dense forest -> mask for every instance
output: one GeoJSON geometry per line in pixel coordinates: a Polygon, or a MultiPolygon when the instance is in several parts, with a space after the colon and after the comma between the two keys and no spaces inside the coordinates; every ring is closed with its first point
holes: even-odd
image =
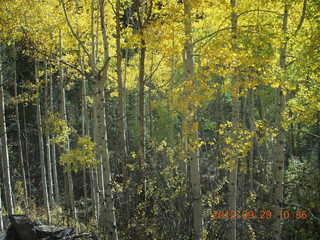
{"type": "Polygon", "coordinates": [[[39,218],[48,224],[71,225],[83,230],[97,232],[102,239],[207,240],[315,240],[320,238],[320,0],[50,0],[0,0],[0,158],[1,162],[0,207],[0,229],[6,227],[6,216],[13,214],[25,214],[34,219],[39,218]]]}

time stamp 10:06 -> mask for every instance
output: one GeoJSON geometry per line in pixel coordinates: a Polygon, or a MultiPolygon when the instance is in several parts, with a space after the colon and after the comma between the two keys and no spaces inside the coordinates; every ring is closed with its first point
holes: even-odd
{"type": "MultiPolygon", "coordinates": [[[[211,218],[215,220],[226,219],[271,219],[274,213],[270,210],[260,210],[258,211],[252,210],[235,211],[231,210],[213,210],[212,213],[211,218]]],[[[283,219],[291,219],[304,220],[308,219],[308,214],[306,211],[302,210],[291,211],[285,210],[281,210],[280,214],[280,218],[283,219]]]]}

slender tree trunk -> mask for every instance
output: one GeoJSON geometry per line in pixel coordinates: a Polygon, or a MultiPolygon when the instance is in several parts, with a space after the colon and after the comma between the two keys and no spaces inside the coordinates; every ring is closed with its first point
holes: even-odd
{"type": "Polygon", "coordinates": [[[138,152],[140,167],[141,169],[144,168],[145,158],[145,115],[144,102],[145,94],[144,90],[145,82],[145,64],[146,52],[145,41],[141,39],[141,45],[139,63],[139,111],[138,109],[139,115],[139,141],[138,152]]]}
{"type": "MultiPolygon", "coordinates": [[[[4,231],[3,218],[3,212],[2,199],[1,188],[0,190],[0,231],[2,232],[4,231]]],[[[1,146],[1,139],[0,141],[0,148],[1,146]]],[[[1,155],[1,151],[0,149],[0,153],[1,155]]]]}
{"type": "MultiPolygon", "coordinates": [[[[254,191],[254,185],[253,180],[254,182],[255,157],[255,153],[257,145],[257,140],[255,136],[252,139],[252,148],[250,151],[248,159],[248,175],[249,191],[252,192],[254,191]]],[[[253,90],[249,90],[248,99],[248,115],[249,127],[251,132],[256,132],[255,122],[254,111],[254,98],[255,94],[253,90]]]]}
{"type": "MultiPolygon", "coordinates": [[[[276,101],[275,122],[277,129],[278,127],[279,134],[276,136],[274,146],[274,180],[273,203],[273,212],[274,220],[272,225],[273,235],[273,240],[281,240],[282,223],[281,216],[282,207],[281,206],[283,202],[284,178],[285,147],[285,132],[282,126],[282,119],[281,115],[284,110],[285,106],[285,97],[282,91],[281,86],[276,89],[276,101]]],[[[279,64],[282,71],[283,77],[282,81],[286,81],[287,74],[286,71],[286,65],[287,39],[288,20],[289,12],[289,7],[288,3],[285,3],[283,16],[282,29],[283,39],[281,44],[279,64]]]]}
{"type": "MultiPolygon", "coordinates": [[[[171,69],[170,84],[169,88],[167,101],[167,105],[169,116],[169,131],[168,142],[173,145],[177,141],[174,141],[174,122],[172,105],[173,103],[173,88],[174,88],[173,84],[176,74],[176,57],[174,53],[173,54],[171,57],[171,69]]],[[[176,46],[175,33],[175,29],[173,25],[172,34],[172,47],[174,50],[176,46]]]]}
{"type": "MultiPolygon", "coordinates": [[[[3,209],[2,196],[1,192],[2,194],[2,190],[0,187],[0,231],[2,232],[4,231],[3,218],[3,209]]],[[[2,165],[3,161],[2,156],[3,156],[2,152],[2,148],[1,137],[0,139],[0,159],[2,169],[3,167],[3,163],[2,165]]]]}
{"type": "MultiPolygon", "coordinates": [[[[9,214],[14,214],[14,209],[12,193],[11,181],[10,176],[11,176],[10,171],[10,166],[8,150],[7,139],[6,125],[5,112],[5,105],[3,81],[3,72],[2,57],[2,53],[0,52],[0,134],[2,146],[2,163],[4,180],[5,192],[6,207],[9,214]]],[[[1,50],[2,46],[0,44],[0,50],[1,50]]]]}
{"type": "Polygon", "coordinates": [[[104,63],[102,71],[102,76],[98,76],[96,84],[96,88],[97,94],[96,98],[97,112],[98,142],[97,141],[98,149],[102,157],[104,178],[105,191],[105,195],[103,197],[104,201],[103,218],[103,225],[107,234],[110,240],[118,240],[118,236],[116,220],[113,198],[112,188],[111,173],[110,162],[108,150],[107,139],[107,131],[105,109],[105,83],[108,79],[108,70],[110,57],[109,54],[109,44],[107,36],[107,28],[105,18],[105,0],[99,0],[100,20],[103,43],[104,63]]]}
{"type": "MultiPolygon", "coordinates": [[[[233,160],[233,166],[230,172],[229,179],[228,207],[230,212],[232,212],[235,217],[230,220],[231,224],[230,229],[228,232],[228,240],[236,240],[237,236],[237,219],[236,215],[237,211],[237,206],[238,184],[238,159],[236,156],[233,160]]],[[[238,76],[234,72],[233,81],[233,87],[234,85],[232,96],[232,121],[233,129],[239,129],[240,111],[240,101],[238,96],[239,92],[239,88],[237,86],[238,76]]],[[[233,10],[231,16],[232,40],[232,47],[233,51],[236,51],[237,45],[236,47],[237,31],[237,15],[234,9],[236,8],[237,4],[237,0],[231,0],[231,6],[233,10]]],[[[235,138],[238,136],[232,136],[235,138]]]]}
{"type": "MultiPolygon", "coordinates": [[[[96,35],[95,32],[95,11],[96,7],[95,0],[91,0],[91,29],[90,27],[91,34],[91,61],[90,59],[91,68],[93,76],[97,77],[96,61],[97,57],[98,43],[97,45],[98,39],[98,25],[96,31],[96,35]]],[[[90,170],[90,178],[92,189],[92,197],[94,204],[94,214],[97,221],[99,220],[100,214],[100,203],[99,196],[100,198],[99,192],[102,187],[99,187],[99,177],[97,173],[97,168],[90,170]]],[[[98,133],[97,126],[97,106],[95,103],[93,106],[93,139],[96,144],[98,141],[97,137],[98,133]]],[[[93,83],[94,91],[94,101],[96,102],[97,93],[96,93],[95,89],[97,89],[95,80],[93,83]]],[[[99,162],[101,167],[101,159],[99,151],[97,151],[96,157],[99,162]]],[[[97,21],[98,23],[98,18],[97,21]]]]}
{"type": "MultiPolygon", "coordinates": [[[[60,200],[59,185],[58,178],[56,152],[56,147],[55,143],[51,143],[51,148],[50,146],[51,151],[52,167],[53,178],[53,182],[55,198],[55,203],[58,204],[59,204],[60,200]]],[[[54,108],[54,100],[53,93],[54,95],[53,86],[53,81],[52,72],[50,72],[50,112],[53,113],[54,113],[55,109],[54,108]]]]}
{"type": "MultiPolygon", "coordinates": [[[[17,126],[18,144],[18,153],[21,166],[23,182],[24,192],[24,196],[25,206],[24,206],[27,211],[28,208],[28,193],[26,175],[25,170],[25,166],[24,161],[22,144],[21,137],[21,130],[19,108],[19,104],[17,100],[15,103],[16,122],[17,126]]],[[[13,49],[14,53],[14,79],[13,77],[14,83],[14,94],[16,101],[18,96],[17,87],[17,78],[16,59],[16,48],[14,45],[13,49]]]]}
{"type": "MultiPolygon", "coordinates": [[[[190,157],[190,175],[191,185],[192,205],[193,231],[194,235],[193,239],[199,240],[202,236],[202,229],[203,223],[201,211],[201,195],[200,180],[199,157],[199,152],[198,147],[194,147],[198,138],[198,128],[193,126],[197,126],[196,113],[196,108],[192,103],[188,103],[188,107],[186,119],[186,125],[190,133],[187,133],[187,151],[190,157]]],[[[192,87],[191,91],[196,88],[196,82],[194,72],[194,56],[193,49],[192,26],[192,4],[190,0],[184,0],[184,28],[186,39],[184,47],[185,55],[184,63],[185,65],[185,81],[191,82],[192,87]]]]}
{"type": "MultiPolygon", "coordinates": [[[[66,204],[71,211],[71,215],[76,219],[75,207],[74,202],[74,198],[73,185],[72,174],[70,170],[67,170],[66,175],[66,183],[67,187],[65,195],[66,199],[66,204]]],[[[60,64],[60,83],[61,87],[60,92],[60,114],[62,119],[67,122],[67,115],[65,97],[64,76],[64,72],[61,62],[60,64]]],[[[65,143],[63,151],[67,152],[71,149],[70,148],[69,136],[67,136],[65,140],[65,143]]],[[[60,30],[59,34],[60,52],[60,58],[62,58],[62,34],[60,30]]]]}
{"type": "MultiPolygon", "coordinates": [[[[47,166],[48,186],[48,193],[50,205],[53,206],[54,204],[54,191],[53,187],[52,168],[51,153],[50,136],[48,132],[46,135],[46,140],[47,166]]],[[[48,69],[47,62],[45,62],[45,82],[44,99],[45,97],[44,103],[45,113],[45,117],[46,121],[48,119],[49,103],[49,92],[50,90],[48,84],[49,86],[48,73],[48,69]]]]}
{"type": "MultiPolygon", "coordinates": [[[[43,194],[44,204],[46,208],[47,214],[47,219],[50,225],[51,221],[51,217],[49,200],[48,195],[47,184],[46,175],[45,156],[44,151],[43,132],[42,128],[41,111],[40,101],[41,95],[41,90],[40,86],[38,90],[37,107],[37,122],[38,128],[39,148],[40,157],[41,175],[41,179],[43,194]]],[[[38,82],[39,81],[38,76],[38,62],[36,62],[35,65],[35,74],[36,82],[38,82]]]]}
{"type": "MultiPolygon", "coordinates": [[[[81,80],[81,134],[83,137],[87,135],[88,134],[86,128],[87,114],[87,109],[86,94],[87,96],[86,89],[86,80],[87,79],[83,78],[81,80]]],[[[87,203],[87,199],[88,195],[87,190],[87,171],[84,167],[83,171],[84,197],[85,198],[84,202],[85,214],[85,219],[87,219],[88,212],[87,203]]]]}
{"type": "MultiPolygon", "coordinates": [[[[86,78],[82,76],[81,81],[81,136],[84,137],[88,135],[90,135],[89,134],[86,128],[87,126],[87,100],[86,102],[87,93],[86,78]]],[[[84,192],[84,201],[85,217],[85,221],[87,221],[88,213],[88,202],[87,179],[87,169],[84,167],[82,171],[83,184],[84,192]]],[[[81,53],[81,47],[79,42],[78,45],[78,59],[80,66],[81,69],[84,73],[84,68],[81,53]]],[[[79,12],[79,0],[76,0],[76,14],[80,13],[79,12]]],[[[77,19],[77,35],[79,35],[79,31],[78,18],[77,19]]]]}
{"type": "Polygon", "coordinates": [[[142,198],[145,199],[145,188],[146,184],[145,173],[145,89],[145,63],[146,51],[145,42],[142,38],[140,45],[141,44],[140,54],[139,61],[139,76],[138,81],[139,93],[138,97],[139,101],[138,102],[138,126],[139,135],[138,150],[138,154],[140,169],[140,180],[141,178],[140,184],[143,184],[142,198]]]}
{"type": "Polygon", "coordinates": [[[98,206],[97,193],[96,178],[94,174],[95,169],[90,169],[90,179],[91,191],[91,195],[93,207],[93,215],[95,220],[98,221],[98,206]]]}
{"type": "Polygon", "coordinates": [[[28,192],[31,193],[31,178],[29,162],[29,135],[27,129],[28,129],[27,127],[26,118],[25,107],[23,104],[23,124],[24,128],[25,142],[25,160],[27,172],[27,182],[28,192]]]}
{"type": "MultiPolygon", "coordinates": [[[[99,148],[97,145],[96,158],[97,159],[99,164],[98,165],[94,170],[94,174],[93,174],[96,192],[95,191],[96,197],[95,195],[96,203],[96,216],[99,221],[100,218],[102,206],[100,205],[103,203],[103,199],[102,199],[104,192],[103,178],[102,174],[103,166],[101,152],[97,149],[99,148]]],[[[98,109],[98,103],[97,105],[98,99],[98,93],[99,95],[98,87],[96,81],[93,83],[94,87],[94,104],[93,109],[94,129],[94,136],[93,138],[95,143],[98,145],[99,139],[98,134],[99,136],[98,119],[97,115],[98,109]]]]}
{"type": "Polygon", "coordinates": [[[119,144],[120,157],[122,165],[122,169],[124,192],[124,207],[123,205],[125,216],[124,215],[125,222],[128,218],[128,195],[126,187],[127,183],[128,176],[127,167],[127,161],[128,155],[126,135],[126,127],[125,129],[126,124],[125,107],[124,108],[125,102],[125,92],[122,75],[122,66],[121,43],[121,36],[120,13],[120,0],[116,0],[116,40],[117,62],[117,77],[119,97],[118,98],[118,116],[119,120],[118,123],[119,138],[120,146],[119,144]]]}

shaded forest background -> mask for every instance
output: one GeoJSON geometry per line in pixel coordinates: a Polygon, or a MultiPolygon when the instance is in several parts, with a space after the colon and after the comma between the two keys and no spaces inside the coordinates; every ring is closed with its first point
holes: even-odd
{"type": "Polygon", "coordinates": [[[98,232],[103,239],[275,239],[320,239],[320,93],[320,4],[318,0],[245,1],[203,0],[107,0],[0,0],[0,128],[1,184],[0,215],[25,214],[52,224],[73,225],[82,230],[98,232]]]}

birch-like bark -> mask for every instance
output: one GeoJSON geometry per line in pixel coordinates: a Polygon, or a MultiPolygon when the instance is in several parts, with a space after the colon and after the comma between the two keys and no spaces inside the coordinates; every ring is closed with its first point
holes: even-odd
{"type": "Polygon", "coordinates": [[[141,37],[140,44],[139,64],[138,85],[138,113],[137,111],[138,117],[138,149],[139,171],[139,176],[138,185],[142,186],[142,190],[139,196],[139,201],[145,201],[146,184],[145,167],[145,107],[145,65],[146,53],[147,49],[146,44],[144,37],[144,27],[146,23],[147,16],[145,16],[147,3],[141,0],[136,0],[135,3],[138,9],[137,14],[137,19],[140,37],[141,37]]]}
{"type": "Polygon", "coordinates": [[[124,191],[124,206],[123,206],[125,214],[124,219],[128,219],[128,195],[126,187],[128,177],[127,166],[128,151],[127,149],[126,130],[125,125],[126,127],[125,102],[125,92],[122,75],[122,66],[121,43],[121,36],[120,13],[120,0],[116,0],[116,40],[117,62],[117,77],[119,97],[118,100],[118,116],[119,120],[118,123],[119,134],[118,132],[120,145],[119,147],[122,166],[122,170],[124,191]]]}
{"type": "MultiPolygon", "coordinates": [[[[102,161],[101,151],[99,151],[98,146],[96,148],[96,160],[98,160],[98,166],[94,169],[93,170],[93,180],[95,192],[96,217],[99,221],[100,218],[101,210],[102,207],[101,204],[103,203],[102,198],[104,194],[104,189],[102,171],[103,168],[102,161]]],[[[99,134],[97,111],[98,113],[98,103],[97,105],[98,90],[97,83],[95,82],[93,83],[94,89],[94,103],[95,103],[93,107],[93,138],[94,142],[98,145],[99,140],[98,136],[99,134]]]]}
{"type": "Polygon", "coordinates": [[[108,78],[108,70],[110,58],[109,53],[109,45],[107,33],[107,28],[105,18],[105,0],[99,0],[100,21],[103,43],[103,47],[104,59],[103,64],[102,75],[96,79],[95,103],[97,106],[97,116],[98,140],[97,144],[98,146],[98,150],[102,157],[105,190],[105,194],[103,197],[104,203],[103,201],[104,206],[103,213],[100,221],[103,225],[105,231],[108,235],[108,239],[113,240],[118,240],[118,236],[116,220],[113,198],[112,188],[111,173],[110,162],[108,150],[107,139],[107,131],[105,109],[105,83],[108,78]]]}
{"type": "MultiPolygon", "coordinates": [[[[191,102],[188,105],[187,115],[185,120],[188,131],[187,136],[187,151],[190,158],[190,176],[191,184],[192,204],[193,232],[194,236],[193,239],[199,240],[202,236],[202,231],[203,223],[201,211],[201,193],[200,180],[199,157],[199,152],[198,147],[194,147],[195,142],[198,140],[198,128],[194,129],[194,125],[197,125],[196,114],[196,108],[191,102]]],[[[186,82],[191,82],[192,89],[196,89],[196,82],[194,72],[194,55],[193,48],[192,25],[192,4],[190,0],[184,0],[184,32],[186,39],[184,46],[185,55],[184,57],[185,73],[184,77],[186,82]]]]}
{"type": "MultiPolygon", "coordinates": [[[[51,143],[51,148],[50,146],[51,151],[52,167],[53,179],[53,183],[55,199],[55,203],[59,205],[60,199],[59,185],[58,178],[57,166],[56,151],[56,147],[55,143],[51,143]]],[[[54,108],[54,99],[53,95],[54,95],[53,85],[53,81],[52,72],[50,72],[50,112],[53,113],[54,113],[55,109],[54,108]]]]}
{"type": "MultiPolygon", "coordinates": [[[[21,127],[20,123],[19,104],[16,100],[15,105],[16,121],[17,126],[18,144],[18,154],[21,166],[22,176],[23,180],[24,196],[25,208],[27,211],[28,207],[28,193],[26,175],[25,168],[25,164],[23,155],[23,151],[21,137],[21,127]]],[[[15,99],[17,100],[18,95],[17,86],[17,78],[16,59],[16,48],[17,47],[13,46],[14,68],[14,79],[13,77],[14,83],[14,95],[15,99]]]]}
{"type": "MultiPolygon", "coordinates": [[[[51,153],[50,136],[48,132],[45,137],[46,139],[46,151],[47,156],[46,158],[47,162],[47,166],[48,186],[48,193],[50,205],[53,206],[54,204],[54,192],[53,185],[52,168],[51,153]]],[[[46,61],[45,64],[45,83],[44,96],[45,100],[44,101],[45,115],[45,119],[47,120],[49,116],[48,114],[49,106],[49,94],[50,88],[49,90],[48,70],[48,65],[46,61]]]]}
{"type": "MultiPolygon", "coordinates": [[[[76,215],[74,201],[73,183],[71,171],[67,170],[66,174],[66,178],[67,190],[65,194],[66,200],[66,204],[71,211],[72,216],[76,219],[76,215]]],[[[60,61],[59,65],[60,73],[60,114],[62,119],[67,122],[67,115],[65,97],[64,76],[64,70],[62,65],[60,61]]],[[[63,151],[68,152],[70,149],[70,145],[69,136],[67,136],[65,140],[64,148],[63,151]]],[[[60,54],[60,60],[62,57],[62,34],[60,30],[59,33],[59,42],[60,48],[59,46],[60,54]]]]}
{"type": "MultiPolygon", "coordinates": [[[[100,13],[100,1],[98,4],[93,0],[92,0],[91,5],[92,12],[91,19],[91,70],[94,77],[93,85],[94,89],[94,101],[95,103],[99,102],[99,94],[104,90],[99,90],[97,83],[101,77],[101,72],[105,71],[102,68],[100,73],[97,68],[98,52],[98,48],[99,44],[98,42],[99,30],[100,26],[99,25],[99,18],[100,17],[96,18],[95,13],[95,9],[97,9],[99,15],[100,13]],[[96,22],[96,27],[94,26],[96,22]]],[[[96,159],[98,160],[99,164],[93,173],[94,178],[95,190],[96,210],[97,218],[100,223],[104,220],[101,218],[103,214],[103,207],[105,192],[105,185],[103,169],[103,159],[102,152],[97,148],[96,159]]],[[[94,141],[98,146],[100,130],[98,122],[99,114],[98,115],[99,108],[98,104],[94,104],[93,108],[94,128],[94,141]]]]}
{"type": "MultiPolygon", "coordinates": [[[[46,175],[45,156],[44,152],[43,131],[42,127],[41,110],[40,102],[41,94],[41,89],[40,86],[38,90],[37,105],[37,125],[38,129],[39,149],[40,157],[41,177],[42,188],[43,194],[44,204],[46,209],[47,215],[47,220],[50,225],[51,221],[51,217],[49,200],[48,195],[47,184],[46,175]]],[[[38,73],[38,63],[36,60],[35,65],[35,74],[36,82],[39,82],[38,73]]]]}
{"type": "MultiPolygon", "coordinates": [[[[86,125],[87,117],[87,109],[86,94],[87,96],[86,89],[86,80],[87,79],[83,78],[81,80],[81,134],[83,137],[87,135],[88,134],[89,136],[87,129],[86,130],[87,123],[86,125]]],[[[85,218],[86,219],[87,219],[88,211],[88,205],[87,200],[88,196],[87,187],[87,171],[85,167],[83,170],[84,197],[85,218]]]]}
{"type": "MultiPolygon", "coordinates": [[[[4,231],[3,218],[3,209],[2,196],[1,191],[2,191],[0,187],[0,231],[2,232],[4,231]]],[[[0,140],[0,162],[3,163],[3,158],[2,160],[3,153],[2,155],[2,150],[1,137],[0,140]]],[[[3,168],[3,166],[1,163],[1,167],[3,168]]]]}
{"type": "MultiPolygon", "coordinates": [[[[238,184],[238,159],[236,155],[232,161],[232,168],[229,175],[228,196],[228,210],[233,213],[234,216],[229,220],[231,224],[228,233],[228,240],[237,240],[237,219],[236,215],[237,211],[237,206],[238,184]]],[[[233,84],[232,101],[232,125],[234,129],[239,129],[240,111],[239,88],[237,86],[238,76],[234,72],[232,79],[233,84]]],[[[237,32],[237,20],[238,18],[235,9],[237,6],[237,0],[231,0],[231,6],[232,10],[231,17],[232,44],[233,51],[236,51],[237,45],[236,46],[237,32]]],[[[237,136],[231,136],[236,137],[237,136]]]]}
{"type": "MultiPolygon", "coordinates": [[[[86,123],[87,117],[86,118],[87,109],[86,94],[87,96],[86,89],[86,79],[82,75],[81,80],[81,136],[84,137],[87,135],[86,127],[86,123]]],[[[87,171],[85,166],[82,171],[83,184],[84,192],[84,201],[85,217],[85,221],[87,221],[88,209],[87,205],[88,205],[87,199],[88,195],[87,190],[87,171]]],[[[84,72],[84,68],[81,53],[81,48],[80,43],[76,43],[78,44],[78,53],[77,53],[80,66],[82,72],[84,72]]],[[[76,0],[76,11],[77,17],[79,13],[79,0],[76,0]]],[[[78,36],[79,34],[79,30],[78,17],[77,18],[76,20],[77,28],[76,32],[78,36]]]]}
{"type": "MultiPolygon", "coordinates": [[[[2,54],[1,52],[0,55],[0,134],[2,146],[2,164],[4,180],[5,193],[6,207],[9,214],[14,214],[14,209],[12,193],[10,166],[8,150],[7,139],[6,125],[5,112],[5,108],[4,89],[3,84],[4,86],[3,75],[2,54]]],[[[0,51],[2,47],[0,44],[0,51]]]]}
{"type": "MultiPolygon", "coordinates": [[[[172,107],[173,101],[173,84],[176,74],[176,62],[175,55],[173,52],[173,54],[171,57],[171,64],[170,68],[171,74],[170,78],[169,95],[167,101],[167,105],[169,116],[169,131],[168,142],[173,145],[175,143],[174,138],[174,126],[173,111],[172,107]]],[[[175,34],[175,29],[173,25],[172,34],[172,49],[175,49],[176,45],[175,34]]]]}
{"type": "MultiPolygon", "coordinates": [[[[257,145],[257,139],[255,135],[252,140],[252,148],[249,153],[248,160],[248,165],[249,177],[248,181],[249,185],[248,190],[251,192],[255,191],[254,190],[254,183],[255,159],[255,153],[257,145]]],[[[255,121],[254,110],[255,106],[255,102],[254,97],[255,99],[255,94],[253,90],[249,90],[248,97],[247,95],[248,107],[248,115],[249,127],[251,132],[256,132],[255,121]]]]}
{"type": "MultiPolygon", "coordinates": [[[[273,238],[275,240],[281,240],[282,223],[281,216],[282,207],[281,206],[283,202],[284,178],[284,172],[285,150],[285,131],[282,125],[282,117],[281,115],[284,110],[285,106],[285,97],[280,85],[280,87],[276,89],[276,101],[275,122],[276,126],[279,132],[275,139],[274,148],[274,186],[272,204],[273,202],[273,224],[272,222],[273,238]]],[[[280,49],[280,54],[279,65],[282,72],[282,77],[281,81],[286,81],[287,74],[286,71],[286,60],[287,44],[288,40],[287,37],[288,27],[289,7],[288,3],[285,3],[283,17],[282,27],[282,31],[283,37],[280,49]]]]}
{"type": "Polygon", "coordinates": [[[27,183],[28,191],[30,194],[31,190],[31,178],[29,162],[29,137],[27,125],[26,120],[26,116],[25,107],[23,104],[23,125],[24,129],[25,145],[25,159],[27,174],[27,183]]]}
{"type": "Polygon", "coordinates": [[[94,174],[95,170],[96,169],[90,169],[89,175],[90,179],[91,192],[91,196],[93,203],[93,215],[95,220],[98,221],[98,207],[97,192],[97,188],[94,174]]]}
{"type": "MultiPolygon", "coordinates": [[[[0,190],[0,231],[2,232],[4,231],[3,218],[3,212],[2,199],[1,188],[0,190]]],[[[1,139],[0,141],[0,149],[1,147],[1,139]]],[[[2,156],[1,153],[1,149],[0,152],[0,156],[2,156]]]]}

